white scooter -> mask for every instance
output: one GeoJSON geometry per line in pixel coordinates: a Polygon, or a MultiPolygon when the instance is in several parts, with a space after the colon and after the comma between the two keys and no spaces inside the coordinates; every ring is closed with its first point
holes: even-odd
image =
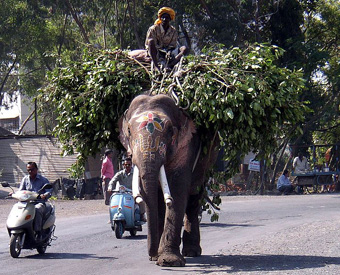
{"type": "MultiPolygon", "coordinates": [[[[35,202],[46,189],[52,189],[52,184],[45,184],[39,191],[38,193],[24,190],[12,193],[11,197],[20,201],[14,204],[10,213],[7,219],[7,228],[10,238],[10,255],[14,258],[20,257],[21,249],[37,249],[39,254],[44,254],[46,250],[47,246],[49,246],[52,240],[57,240],[54,235],[55,227],[55,208],[50,202],[46,202],[46,210],[43,219],[43,224],[42,239],[39,240],[33,226],[33,222],[35,215],[35,202]]],[[[9,187],[13,190],[8,183],[2,183],[2,187],[9,187]]]]}

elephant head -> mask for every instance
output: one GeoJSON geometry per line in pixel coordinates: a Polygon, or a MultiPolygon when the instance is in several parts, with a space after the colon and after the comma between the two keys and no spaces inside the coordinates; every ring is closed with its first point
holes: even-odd
{"type": "Polygon", "coordinates": [[[133,191],[137,201],[142,199],[146,202],[148,219],[148,245],[150,259],[157,260],[161,254],[169,254],[175,258],[174,265],[184,265],[184,259],[179,251],[181,229],[191,182],[191,176],[196,156],[199,143],[193,121],[179,108],[171,98],[165,95],[150,96],[140,95],[133,100],[123,117],[120,126],[120,140],[129,153],[135,166],[134,170],[133,191]]]}

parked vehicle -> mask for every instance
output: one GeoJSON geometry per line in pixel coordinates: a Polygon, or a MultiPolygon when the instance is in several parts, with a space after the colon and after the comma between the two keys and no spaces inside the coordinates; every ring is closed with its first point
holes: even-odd
{"type": "Polygon", "coordinates": [[[132,190],[129,189],[122,185],[121,184],[116,192],[115,190],[110,199],[110,219],[111,227],[114,232],[117,239],[121,239],[125,231],[129,231],[131,236],[135,236],[138,231],[142,231],[142,226],[145,222],[141,221],[141,217],[138,205],[136,205],[134,199],[132,195],[132,190]]]}
{"type": "Polygon", "coordinates": [[[10,245],[9,243],[10,255],[14,258],[19,257],[22,249],[37,249],[39,254],[44,254],[46,250],[47,246],[49,246],[52,241],[56,239],[54,235],[55,227],[55,210],[54,205],[49,202],[46,202],[46,210],[43,219],[43,224],[42,239],[39,240],[33,226],[33,222],[35,215],[35,201],[39,199],[40,194],[44,193],[46,189],[52,188],[52,184],[46,184],[37,192],[39,193],[25,190],[14,192],[8,183],[2,183],[2,186],[11,188],[13,193],[9,196],[18,200],[12,208],[7,220],[7,228],[10,238],[10,245]]]}

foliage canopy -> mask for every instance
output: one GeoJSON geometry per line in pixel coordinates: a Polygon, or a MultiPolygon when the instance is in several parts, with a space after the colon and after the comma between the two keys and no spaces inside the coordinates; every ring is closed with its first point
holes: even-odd
{"type": "MultiPolygon", "coordinates": [[[[202,134],[216,133],[216,128],[223,127],[216,122],[224,123],[228,126],[217,133],[230,138],[224,139],[226,151],[238,143],[238,147],[228,153],[233,158],[236,151],[243,152],[246,148],[260,144],[262,147],[254,149],[269,151],[263,147],[270,138],[263,143],[258,130],[250,130],[248,125],[256,125],[257,120],[250,116],[258,105],[256,100],[261,101],[260,107],[269,113],[269,106],[264,107],[256,90],[250,84],[249,89],[254,89],[253,93],[240,89],[243,76],[238,76],[239,82],[235,82],[236,90],[232,89],[233,80],[229,79],[230,71],[225,73],[226,67],[199,65],[204,61],[203,57],[207,56],[209,64],[214,57],[215,53],[202,52],[202,48],[213,43],[221,43],[229,47],[246,48],[247,43],[264,42],[276,45],[285,50],[282,56],[273,58],[274,64],[280,68],[286,67],[293,70],[302,68],[306,86],[295,101],[308,102],[308,107],[313,111],[306,113],[301,123],[295,124],[283,119],[275,142],[276,148],[271,154],[277,154],[288,144],[339,143],[339,95],[340,65],[339,61],[340,5],[339,0],[282,0],[268,1],[220,0],[200,1],[160,1],[156,0],[138,1],[101,0],[97,1],[85,1],[73,0],[53,1],[49,0],[39,1],[8,0],[2,2],[0,21],[0,105],[4,104],[4,94],[15,97],[17,91],[33,99],[37,94],[37,89],[45,85],[45,75],[49,70],[53,76],[58,71],[72,78],[73,72],[67,72],[66,68],[79,72],[79,82],[74,82],[74,91],[84,91],[91,88],[76,88],[76,83],[88,86],[87,80],[80,75],[87,70],[92,78],[97,80],[108,68],[96,69],[90,64],[90,68],[86,68],[85,61],[92,62],[102,55],[106,58],[107,53],[88,51],[82,54],[84,48],[91,45],[104,49],[129,49],[143,48],[146,31],[156,18],[158,9],[164,5],[171,6],[176,12],[176,17],[172,24],[179,30],[180,43],[188,46],[197,55],[204,53],[197,61],[193,56],[187,57],[182,70],[190,70],[179,79],[185,95],[176,87],[181,106],[187,106],[187,100],[191,101],[189,112],[193,112],[198,124],[199,120],[208,119],[209,128],[200,127],[202,134]],[[223,88],[215,89],[219,80],[222,88],[228,86],[228,103],[219,103],[215,105],[216,112],[212,113],[208,110],[213,104],[207,104],[203,89],[198,83],[209,84],[207,95],[213,101],[218,99],[210,97],[213,93],[219,100],[223,99],[223,88]],[[239,143],[243,136],[249,141],[248,135],[255,135],[258,139],[258,144],[239,143]],[[239,101],[242,95],[247,101],[250,94],[253,105],[248,103],[241,104],[242,110],[231,100],[239,101]],[[240,134],[230,126],[240,118],[240,134]],[[189,84],[189,80],[199,88],[194,94],[189,84]],[[219,118],[225,114],[235,118],[223,121],[219,118]],[[297,125],[303,130],[292,135],[297,125]],[[76,61],[77,68],[70,63],[76,61]],[[212,77],[216,73],[223,77],[212,77]],[[221,111],[225,106],[229,111],[221,111]]],[[[122,97],[130,101],[134,94],[153,90],[166,92],[174,81],[172,76],[163,80],[162,84],[157,83],[157,77],[148,74],[149,68],[143,70],[139,64],[128,63],[141,74],[136,79],[121,69],[125,77],[133,81],[133,91],[122,97]]],[[[95,113],[92,118],[80,119],[71,128],[80,123],[89,125],[88,134],[95,128],[96,116],[102,117],[112,109],[101,111],[102,105],[98,103],[96,98],[90,103],[85,99],[77,98],[77,105],[82,112],[83,104],[95,113]]],[[[114,140],[112,120],[104,121],[105,130],[98,132],[96,141],[92,138],[86,139],[87,135],[76,137],[91,143],[94,147],[107,145],[105,139],[114,140]]],[[[51,101],[43,106],[47,110],[39,115],[40,134],[50,134],[56,122],[50,112],[55,109],[51,101]]],[[[97,85],[105,88],[96,96],[115,104],[115,91],[111,91],[99,81],[97,85]],[[105,95],[112,93],[112,98],[105,95]]],[[[258,77],[261,72],[249,74],[249,70],[245,70],[248,77],[245,83],[251,83],[251,76],[258,77]]],[[[263,115],[258,119],[264,132],[268,130],[263,115]]],[[[117,104],[113,112],[118,114],[125,106],[125,102],[117,104]]],[[[62,118],[57,110],[58,118],[73,123],[74,118],[66,118],[66,112],[62,118]]],[[[96,151],[79,145],[85,155],[96,151]]],[[[107,80],[115,86],[111,71],[107,80]]],[[[68,109],[76,108],[71,104],[61,103],[68,109]]],[[[118,58],[117,64],[125,63],[125,55],[123,59],[118,58]]],[[[243,62],[246,57],[241,56],[238,61],[243,62]]],[[[98,67],[105,67],[100,60],[98,67]]],[[[64,138],[75,145],[71,138],[64,138]]],[[[261,92],[264,99],[266,93],[261,92]]]]}
{"type": "Polygon", "coordinates": [[[298,99],[303,86],[302,72],[281,68],[277,64],[277,60],[284,53],[279,47],[256,44],[243,49],[237,48],[227,49],[220,47],[206,49],[200,56],[186,56],[179,71],[166,74],[154,74],[147,64],[142,64],[128,56],[127,52],[116,49],[112,51],[91,49],[84,51],[82,60],[78,62],[70,62],[54,70],[49,77],[49,85],[43,90],[44,100],[55,105],[58,123],[55,133],[63,144],[66,153],[73,153],[73,148],[84,158],[97,152],[108,144],[119,146],[117,122],[135,96],[142,93],[156,94],[160,93],[175,94],[180,106],[184,108],[194,120],[205,145],[204,153],[208,152],[208,145],[212,136],[218,137],[225,148],[227,160],[233,160],[255,148],[267,154],[273,149],[277,135],[283,135],[289,127],[302,120],[306,108],[298,99]]]}

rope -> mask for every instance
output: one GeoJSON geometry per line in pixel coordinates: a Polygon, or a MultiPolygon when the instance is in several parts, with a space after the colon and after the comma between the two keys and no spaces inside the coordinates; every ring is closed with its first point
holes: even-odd
{"type": "Polygon", "coordinates": [[[202,144],[200,141],[200,145],[199,150],[196,157],[193,168],[192,167],[192,172],[194,172],[194,170],[197,164],[201,151],[202,144]]]}

